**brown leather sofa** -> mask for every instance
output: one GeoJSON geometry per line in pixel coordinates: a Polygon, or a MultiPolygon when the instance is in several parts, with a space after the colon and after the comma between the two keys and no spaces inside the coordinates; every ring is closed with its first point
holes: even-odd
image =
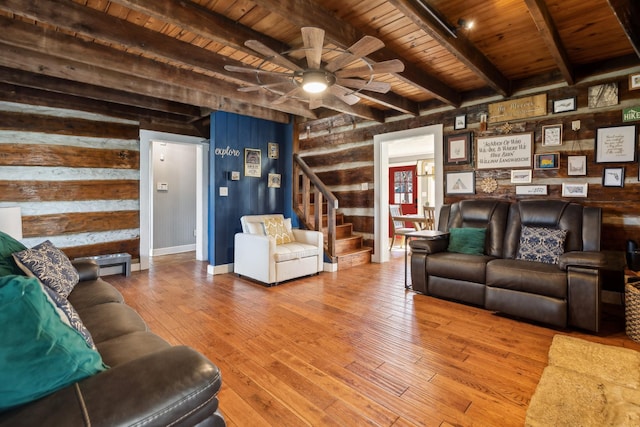
{"type": "Polygon", "coordinates": [[[224,418],[218,410],[217,394],[222,384],[219,369],[200,353],[186,346],[173,346],[149,331],[141,317],[132,309],[123,303],[123,297],[115,288],[100,278],[98,266],[94,261],[73,262],[80,275],[80,281],[68,298],[92,336],[98,350],[109,369],[87,378],[42,398],[0,414],[0,426],[133,426],[225,426],[224,418]]]}
{"type": "Polygon", "coordinates": [[[624,266],[624,258],[614,253],[600,251],[601,209],[559,200],[538,199],[518,201],[513,203],[492,199],[475,199],[442,206],[439,217],[438,230],[446,232],[453,228],[473,227],[486,229],[484,255],[447,252],[449,240],[411,240],[411,276],[413,289],[419,293],[465,302],[510,315],[564,328],[570,326],[597,332],[600,326],[602,284],[605,277],[622,278],[624,266]],[[556,264],[517,259],[523,226],[567,231],[563,253],[556,264]]]}

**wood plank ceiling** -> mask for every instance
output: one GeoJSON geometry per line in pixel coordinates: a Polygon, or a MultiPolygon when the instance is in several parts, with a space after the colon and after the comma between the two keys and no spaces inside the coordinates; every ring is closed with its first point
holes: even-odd
{"type": "Polygon", "coordinates": [[[518,89],[548,85],[573,85],[595,74],[640,64],[640,4],[633,0],[227,0],[1,0],[0,5],[0,50],[0,84],[3,100],[47,100],[51,104],[64,102],[150,123],[173,123],[205,127],[210,111],[224,110],[286,123],[292,115],[306,120],[341,114],[380,121],[398,114],[419,114],[420,109],[460,105],[463,101],[483,96],[509,97],[518,89]],[[243,44],[251,38],[279,53],[302,46],[300,27],[313,26],[325,29],[325,48],[323,62],[335,57],[335,49],[347,49],[367,34],[383,40],[385,47],[367,56],[368,64],[399,58],[404,64],[404,72],[376,74],[374,80],[390,83],[391,89],[386,95],[365,90],[357,94],[362,100],[352,106],[326,96],[320,108],[309,109],[309,103],[294,99],[273,103],[280,95],[265,89],[245,93],[237,90],[256,83],[253,75],[226,71],[225,65],[283,69],[243,44]],[[471,30],[460,26],[461,20],[475,22],[471,30]]]}

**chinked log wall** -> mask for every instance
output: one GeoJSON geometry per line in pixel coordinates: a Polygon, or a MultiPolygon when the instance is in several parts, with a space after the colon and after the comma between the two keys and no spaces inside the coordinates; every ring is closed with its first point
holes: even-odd
{"type": "Polygon", "coordinates": [[[28,248],[48,239],[71,258],[112,253],[129,252],[135,260],[139,258],[139,184],[140,180],[139,155],[139,125],[135,122],[110,119],[101,116],[73,111],[0,102],[0,206],[20,206],[22,211],[24,242],[28,248]]]}
{"type": "MultiPolygon", "coordinates": [[[[627,73],[617,78],[547,91],[548,112],[546,116],[510,121],[513,128],[512,133],[533,132],[535,138],[534,153],[560,152],[560,167],[556,170],[533,170],[531,184],[548,185],[548,198],[561,198],[562,183],[588,183],[588,197],[565,199],[586,205],[603,207],[602,248],[613,250],[624,250],[626,238],[640,241],[640,184],[638,178],[638,162],[603,164],[594,162],[595,136],[598,127],[639,124],[639,122],[622,123],[622,109],[640,105],[640,90],[630,91],[627,73]],[[609,82],[618,82],[619,104],[595,109],[588,108],[588,86],[609,82]],[[624,166],[626,179],[623,188],[602,187],[602,168],[624,166]],[[542,147],[541,126],[563,123],[563,145],[542,147]],[[567,176],[567,159],[568,155],[587,155],[587,176],[567,176]],[[577,111],[552,114],[552,101],[577,96],[577,111]],[[572,131],[571,122],[580,119],[581,125],[579,132],[572,131]]],[[[499,128],[505,123],[490,123],[486,131],[480,132],[480,115],[488,113],[488,105],[485,101],[462,108],[435,112],[424,110],[420,116],[391,121],[383,124],[371,122],[352,122],[347,118],[334,118],[301,123],[299,127],[299,153],[304,160],[336,195],[348,221],[354,223],[354,231],[364,234],[366,243],[372,246],[374,227],[374,196],[372,185],[366,190],[360,189],[363,183],[371,184],[374,180],[373,135],[443,123],[445,136],[470,131],[474,132],[473,150],[476,150],[475,137],[503,134],[499,128]],[[453,126],[455,116],[466,114],[467,128],[463,131],[454,131],[453,126]]],[[[472,165],[444,166],[444,172],[475,170],[477,194],[444,198],[446,204],[466,198],[488,197],[514,201],[525,197],[515,195],[515,184],[510,183],[510,169],[488,169],[478,170],[472,165]],[[482,193],[481,181],[487,177],[495,178],[499,184],[497,190],[490,194],[482,193]]]]}

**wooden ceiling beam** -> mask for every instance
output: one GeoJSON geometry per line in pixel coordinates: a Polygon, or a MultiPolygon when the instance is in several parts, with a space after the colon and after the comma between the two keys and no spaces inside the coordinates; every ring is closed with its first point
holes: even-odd
{"type": "Polygon", "coordinates": [[[453,35],[450,31],[445,30],[442,23],[426,10],[425,0],[387,0],[428,35],[450,52],[460,61],[476,74],[482,77],[495,91],[504,96],[509,96],[511,92],[510,82],[487,57],[478,50],[473,44],[460,34],[453,35]]]}
{"type": "Polygon", "coordinates": [[[349,105],[332,97],[322,100],[322,107],[348,115],[362,118],[367,120],[371,120],[383,123],[385,119],[385,114],[380,110],[375,109],[362,104],[349,105]]]}
{"type": "Polygon", "coordinates": [[[234,85],[202,74],[186,70],[114,49],[102,46],[60,33],[47,31],[37,26],[6,18],[0,16],[0,22],[9,43],[17,47],[40,52],[59,58],[63,62],[68,59],[86,64],[116,71],[128,75],[201,92],[201,97],[222,98],[231,98],[237,101],[225,101],[225,105],[240,102],[311,118],[316,116],[300,103],[286,102],[273,107],[272,103],[274,98],[255,94],[239,93],[234,85]]]}
{"type": "Polygon", "coordinates": [[[526,5],[541,36],[548,48],[551,55],[568,85],[575,85],[575,80],[573,68],[555,25],[547,7],[543,0],[525,0],[526,5]]]}
{"type": "MultiPolygon", "coordinates": [[[[224,40],[225,34],[233,33],[245,27],[192,3],[186,3],[175,0],[159,2],[152,0],[112,0],[119,4],[189,30],[203,37],[214,38],[218,41],[239,48],[239,44],[249,39],[255,39],[272,48],[275,40],[258,33],[242,38],[235,37],[224,40]]],[[[307,0],[257,0],[256,4],[282,16],[287,20],[298,26],[313,26],[323,28],[331,40],[342,48],[347,48],[365,35],[348,24],[339,20],[332,14],[313,1],[307,0]],[[305,14],[300,14],[299,10],[304,10],[305,14]]],[[[422,70],[412,65],[410,61],[404,60],[397,53],[385,48],[369,56],[378,61],[399,58],[405,65],[405,72],[396,75],[402,81],[429,92],[447,104],[458,105],[461,99],[458,93],[434,77],[428,75],[422,70]]],[[[273,48],[277,52],[282,52],[290,48],[273,48]]],[[[418,109],[417,105],[410,107],[412,111],[418,109]]],[[[393,108],[396,103],[388,105],[393,108]]]]}
{"type": "Polygon", "coordinates": [[[609,6],[610,6],[628,38],[637,56],[640,57],[640,5],[637,0],[608,0],[609,6]]]}

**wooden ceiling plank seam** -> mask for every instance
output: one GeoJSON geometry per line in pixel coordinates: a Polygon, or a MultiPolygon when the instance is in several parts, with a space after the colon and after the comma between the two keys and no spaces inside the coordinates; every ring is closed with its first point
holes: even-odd
{"type": "Polygon", "coordinates": [[[637,0],[607,0],[609,5],[625,33],[638,57],[640,57],[640,6],[637,0]]]}
{"type": "Polygon", "coordinates": [[[563,45],[556,27],[549,11],[543,0],[524,0],[527,6],[534,22],[548,48],[551,55],[555,61],[560,71],[568,85],[573,85],[575,82],[573,70],[567,53],[563,45]]]}
{"type": "Polygon", "coordinates": [[[388,1],[396,7],[429,35],[435,39],[460,60],[476,73],[482,76],[491,87],[504,97],[509,96],[511,91],[510,86],[510,82],[495,65],[470,42],[459,33],[456,37],[452,37],[433,16],[416,7],[414,0],[390,0],[388,1]]]}
{"type": "MultiPolygon", "coordinates": [[[[316,2],[309,0],[253,0],[256,4],[274,12],[300,27],[307,26],[319,26],[326,31],[326,38],[341,48],[346,49],[366,34],[355,28],[348,23],[339,19],[316,2]],[[299,10],[305,10],[305,14],[294,13],[299,10]]],[[[386,47],[371,54],[369,58],[378,62],[391,59],[400,59],[405,65],[404,72],[396,74],[399,79],[431,93],[443,102],[457,106],[460,102],[460,94],[450,87],[432,76],[427,75],[425,71],[415,66],[412,62],[405,59],[395,51],[386,47]]]]}

